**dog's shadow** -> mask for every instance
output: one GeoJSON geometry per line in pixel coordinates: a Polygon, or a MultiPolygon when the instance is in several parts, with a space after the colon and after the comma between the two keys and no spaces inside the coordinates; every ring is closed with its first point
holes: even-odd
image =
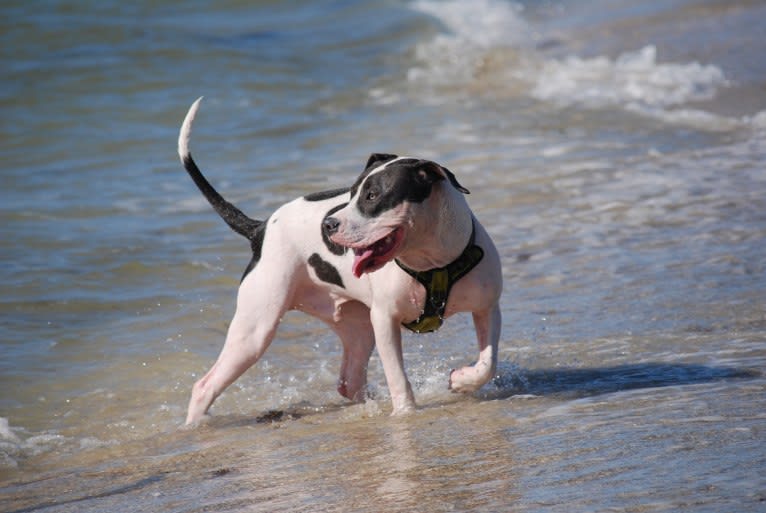
{"type": "Polygon", "coordinates": [[[478,392],[477,397],[484,399],[505,399],[520,395],[543,396],[554,396],[566,399],[573,399],[635,389],[678,386],[707,383],[726,380],[755,378],[761,375],[759,371],[747,368],[722,367],[694,364],[685,364],[649,362],[598,368],[576,368],[522,369],[509,364],[499,366],[497,377],[478,392]]]}

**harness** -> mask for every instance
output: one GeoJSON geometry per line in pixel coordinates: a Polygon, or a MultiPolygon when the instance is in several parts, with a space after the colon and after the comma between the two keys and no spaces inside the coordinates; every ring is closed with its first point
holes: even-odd
{"type": "Polygon", "coordinates": [[[426,293],[425,303],[423,311],[419,318],[409,323],[403,323],[404,327],[416,333],[426,333],[435,331],[442,326],[449,293],[454,284],[473,269],[482,259],[484,255],[483,249],[475,244],[475,226],[474,224],[467,246],[458,258],[446,266],[425,271],[415,271],[405,266],[399,260],[395,260],[399,267],[424,286],[426,293]]]}

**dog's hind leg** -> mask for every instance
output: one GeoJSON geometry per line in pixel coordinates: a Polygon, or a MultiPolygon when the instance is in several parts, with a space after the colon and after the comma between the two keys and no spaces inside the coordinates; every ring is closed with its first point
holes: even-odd
{"type": "Polygon", "coordinates": [[[332,329],[340,337],[343,347],[343,354],[337,389],[340,395],[356,402],[363,402],[367,378],[367,369],[369,360],[375,344],[373,329],[369,317],[369,308],[363,304],[355,301],[349,301],[339,306],[337,310],[337,321],[331,324],[332,329]]]}
{"type": "Polygon", "coordinates": [[[449,388],[457,392],[469,393],[477,390],[491,379],[496,373],[498,354],[498,345],[501,326],[501,315],[499,306],[496,305],[488,311],[474,312],[473,316],[479,348],[479,360],[473,365],[460,368],[452,371],[450,375],[449,388]]]}
{"type": "Polygon", "coordinates": [[[291,293],[289,277],[283,277],[276,273],[258,272],[262,269],[255,269],[243,282],[240,287],[237,300],[237,308],[227,333],[225,343],[217,360],[212,367],[193,387],[186,420],[187,425],[199,422],[219,395],[242,374],[259,360],[270,344],[276,332],[280,320],[288,308],[291,293]]]}

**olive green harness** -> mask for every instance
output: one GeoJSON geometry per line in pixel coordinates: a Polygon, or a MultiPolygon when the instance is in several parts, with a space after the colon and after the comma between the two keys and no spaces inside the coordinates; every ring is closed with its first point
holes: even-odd
{"type": "Polygon", "coordinates": [[[403,326],[416,333],[426,333],[435,331],[442,326],[449,293],[454,284],[473,269],[482,259],[484,255],[483,250],[475,244],[475,226],[473,226],[469,241],[465,249],[456,260],[444,267],[423,271],[416,271],[407,267],[397,260],[396,261],[400,268],[406,272],[424,286],[426,291],[425,305],[421,316],[413,322],[403,323],[403,326]]]}

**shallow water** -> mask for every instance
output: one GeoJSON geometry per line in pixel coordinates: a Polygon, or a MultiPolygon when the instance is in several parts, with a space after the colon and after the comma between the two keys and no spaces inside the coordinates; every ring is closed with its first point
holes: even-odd
{"type": "Polygon", "coordinates": [[[231,2],[215,6],[141,2],[88,5],[5,2],[1,9],[0,147],[4,188],[0,192],[0,278],[5,285],[0,306],[0,509],[6,511],[761,511],[766,500],[766,169],[766,62],[763,57],[766,6],[760,2],[510,2],[485,0],[471,3],[451,1],[325,3],[231,2]],[[178,128],[189,103],[205,94],[192,141],[194,156],[220,191],[255,217],[264,218],[282,202],[307,192],[349,185],[373,150],[430,157],[449,167],[472,192],[468,200],[497,243],[504,265],[503,330],[498,377],[472,398],[446,391],[448,370],[476,358],[470,318],[456,315],[437,334],[405,337],[405,359],[421,410],[406,418],[393,420],[377,355],[370,364],[370,402],[349,406],[334,392],[341,347],[319,322],[288,313],[268,354],[216,402],[209,426],[179,431],[191,385],[212,363],[223,341],[249,247],[218,220],[182,171],[174,152],[178,128]]]}

